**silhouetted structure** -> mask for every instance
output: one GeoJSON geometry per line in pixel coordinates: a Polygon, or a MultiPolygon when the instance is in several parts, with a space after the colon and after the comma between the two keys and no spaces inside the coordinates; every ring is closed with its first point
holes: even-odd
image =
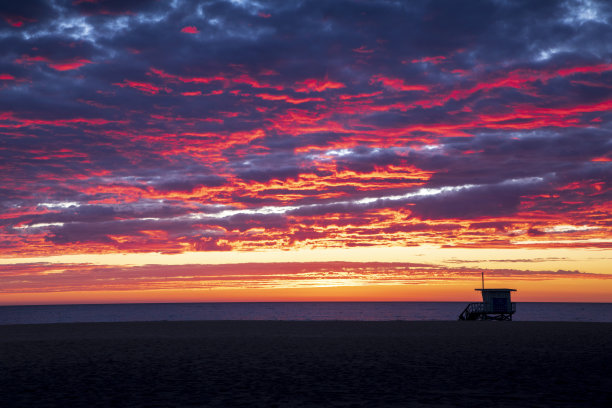
{"type": "Polygon", "coordinates": [[[494,289],[484,289],[484,272],[482,275],[482,289],[474,289],[482,293],[483,303],[470,303],[459,316],[459,320],[501,320],[512,321],[512,316],[516,310],[516,304],[511,302],[511,292],[517,289],[505,289],[500,288],[494,289]]]}

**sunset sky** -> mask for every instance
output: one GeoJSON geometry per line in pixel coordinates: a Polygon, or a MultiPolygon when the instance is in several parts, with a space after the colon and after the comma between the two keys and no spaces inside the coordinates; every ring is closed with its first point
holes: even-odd
{"type": "Polygon", "coordinates": [[[245,1],[32,0],[1,3],[0,11],[0,304],[217,301],[339,300],[477,300],[482,270],[489,286],[516,288],[516,301],[612,301],[612,3],[603,0],[531,1],[245,1]]]}

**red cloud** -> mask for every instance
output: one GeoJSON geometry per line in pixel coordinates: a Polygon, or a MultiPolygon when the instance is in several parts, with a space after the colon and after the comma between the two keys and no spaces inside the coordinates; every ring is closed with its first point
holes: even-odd
{"type": "Polygon", "coordinates": [[[59,71],[64,71],[77,69],[87,64],[91,63],[91,61],[86,59],[78,59],[70,62],[56,63],[49,63],[48,65],[52,68],[59,71]]]}
{"type": "Polygon", "coordinates": [[[279,91],[284,89],[284,87],[280,85],[272,85],[265,83],[260,82],[246,74],[243,74],[239,76],[232,78],[232,82],[236,83],[240,83],[247,84],[255,88],[269,88],[279,90],[279,91]]]}
{"type": "Polygon", "coordinates": [[[579,73],[600,73],[612,70],[612,64],[600,64],[593,66],[583,66],[567,68],[558,70],[557,74],[561,76],[567,76],[579,73]]]}
{"type": "Polygon", "coordinates": [[[9,17],[5,17],[5,21],[9,24],[14,27],[21,27],[23,24],[23,20],[14,19],[9,17]]]}
{"type": "Polygon", "coordinates": [[[392,78],[386,77],[382,75],[375,75],[370,78],[370,83],[374,83],[378,82],[382,83],[385,87],[390,88],[394,90],[401,91],[421,91],[428,92],[430,89],[427,85],[411,85],[405,84],[404,80],[396,78],[392,78]]]}
{"type": "Polygon", "coordinates": [[[364,45],[363,45],[358,48],[352,49],[355,52],[365,54],[373,53],[375,51],[371,49],[369,49],[364,45]]]}
{"type": "Polygon", "coordinates": [[[302,92],[306,93],[315,92],[320,92],[324,91],[328,89],[338,89],[346,87],[343,83],[338,82],[330,81],[326,79],[322,80],[312,79],[307,79],[301,82],[297,82],[294,88],[295,92],[302,92]]]}
{"type": "MultiPolygon", "coordinates": [[[[219,74],[211,76],[195,77],[190,77],[171,74],[159,69],[151,68],[149,75],[153,74],[169,82],[175,82],[203,84],[207,84],[216,81],[224,82],[224,87],[229,87],[235,84],[245,84],[255,88],[262,89],[266,88],[273,89],[280,91],[285,88],[281,85],[274,85],[267,83],[261,82],[247,74],[233,75],[219,74]]],[[[265,72],[261,75],[271,75],[271,72],[265,72]]],[[[237,93],[241,92],[238,90],[234,90],[230,92],[237,93]]]]}
{"type": "Polygon", "coordinates": [[[24,55],[15,61],[17,63],[27,65],[32,64],[37,62],[41,62],[45,63],[49,67],[58,71],[63,71],[74,70],[79,68],[87,64],[93,63],[89,60],[84,58],[75,58],[67,60],[59,61],[51,61],[48,57],[40,56],[34,56],[24,55]]]}
{"type": "Polygon", "coordinates": [[[199,30],[194,26],[186,26],[181,29],[181,32],[191,34],[195,34],[199,33],[199,30]]]}
{"type": "Polygon", "coordinates": [[[36,20],[34,19],[16,15],[3,15],[4,20],[10,25],[17,28],[21,27],[27,22],[35,22],[36,20]]]}
{"type": "Polygon", "coordinates": [[[437,56],[433,57],[425,57],[418,59],[414,59],[410,61],[413,63],[421,63],[425,62],[433,64],[438,64],[446,60],[446,56],[437,56]]]}
{"type": "Polygon", "coordinates": [[[201,84],[207,84],[214,81],[225,81],[227,80],[224,76],[220,75],[209,77],[185,77],[168,73],[162,70],[154,68],[151,68],[149,72],[161,78],[170,82],[196,83],[201,84]]]}
{"type": "Polygon", "coordinates": [[[364,98],[368,98],[376,96],[382,94],[382,91],[376,91],[378,92],[366,93],[351,95],[340,95],[340,99],[342,100],[346,100],[364,98]]]}
{"type": "Polygon", "coordinates": [[[260,94],[255,95],[262,99],[266,100],[277,101],[281,100],[293,104],[299,104],[309,102],[314,102],[318,101],[321,102],[326,101],[322,98],[304,98],[298,99],[290,97],[286,95],[282,95],[260,94]]]}
{"type": "MultiPolygon", "coordinates": [[[[612,64],[601,64],[592,66],[581,66],[552,70],[532,71],[534,70],[519,69],[504,73],[495,77],[479,82],[474,86],[470,88],[456,89],[441,98],[444,102],[450,99],[464,99],[479,91],[487,92],[501,88],[512,88],[521,90],[527,93],[533,94],[532,84],[537,81],[547,82],[554,78],[572,76],[576,74],[594,74],[606,72],[612,70],[612,64]]],[[[590,86],[600,86],[607,87],[603,84],[589,83],[590,86]]],[[[464,76],[468,73],[461,72],[464,76]]]]}
{"type": "MultiPolygon", "coordinates": [[[[125,80],[121,83],[114,83],[112,84],[123,88],[126,87],[130,87],[138,90],[145,93],[152,94],[150,95],[158,94],[162,88],[149,83],[133,81],[125,80]]],[[[171,91],[167,88],[164,89],[168,92],[171,91]]]]}
{"type": "Polygon", "coordinates": [[[119,124],[124,124],[128,121],[117,121],[100,118],[85,118],[57,119],[50,120],[42,119],[26,119],[14,116],[13,112],[3,112],[0,116],[0,120],[15,122],[14,124],[0,124],[0,127],[9,128],[17,128],[40,125],[59,126],[65,126],[88,125],[96,126],[114,123],[119,124]]]}

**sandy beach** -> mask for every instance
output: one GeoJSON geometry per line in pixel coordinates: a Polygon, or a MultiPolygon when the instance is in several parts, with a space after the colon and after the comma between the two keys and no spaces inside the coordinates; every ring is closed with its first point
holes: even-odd
{"type": "Polygon", "coordinates": [[[334,407],[492,407],[597,407],[612,406],[612,323],[482,322],[300,322],[209,321],[205,322],[173,322],[13,325],[0,326],[0,407],[312,407],[327,406],[334,407]]]}

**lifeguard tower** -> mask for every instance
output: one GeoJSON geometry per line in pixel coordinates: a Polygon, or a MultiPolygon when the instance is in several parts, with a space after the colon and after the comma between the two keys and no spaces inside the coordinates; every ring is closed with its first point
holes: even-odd
{"type": "Polygon", "coordinates": [[[459,316],[459,320],[491,320],[512,321],[512,316],[516,310],[516,304],[511,302],[511,292],[517,290],[504,288],[488,289],[484,289],[484,273],[482,273],[482,288],[474,290],[482,292],[483,303],[470,303],[459,316]]]}

